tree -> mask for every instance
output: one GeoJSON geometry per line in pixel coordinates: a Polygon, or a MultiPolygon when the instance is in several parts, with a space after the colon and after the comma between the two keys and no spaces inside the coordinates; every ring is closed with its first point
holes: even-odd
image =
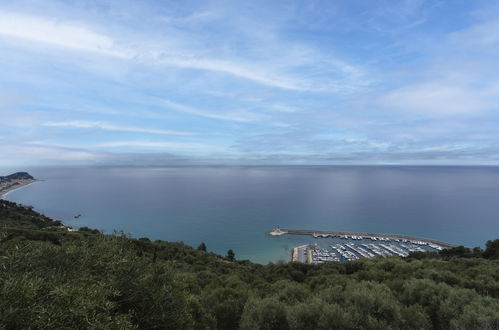
{"type": "Polygon", "coordinates": [[[207,248],[203,242],[196,250],[180,242],[151,241],[145,238],[136,240],[122,233],[93,235],[87,230],[71,232],[55,227],[52,220],[16,204],[0,199],[0,329],[60,329],[64,328],[85,329],[238,329],[282,330],[319,329],[499,329],[499,260],[486,258],[499,258],[499,239],[488,242],[486,251],[461,247],[442,254],[435,253],[426,258],[417,258],[415,253],[405,260],[397,257],[365,259],[353,262],[312,265],[301,263],[254,264],[249,261],[236,261],[234,250],[228,250],[225,259],[216,254],[198,252],[207,248]],[[8,230],[10,225],[26,229],[8,230]]]}
{"type": "Polygon", "coordinates": [[[203,242],[201,242],[197,248],[198,250],[206,252],[207,250],[206,244],[203,242]]]}
{"type": "Polygon", "coordinates": [[[484,258],[493,259],[499,259],[499,239],[497,239],[493,241],[487,241],[486,245],[486,249],[483,255],[484,258]]]}
{"type": "Polygon", "coordinates": [[[290,328],[286,316],[286,309],[284,304],[274,297],[262,299],[255,298],[249,299],[244,308],[240,323],[240,329],[251,329],[268,330],[272,329],[281,330],[286,330],[290,328]]]}

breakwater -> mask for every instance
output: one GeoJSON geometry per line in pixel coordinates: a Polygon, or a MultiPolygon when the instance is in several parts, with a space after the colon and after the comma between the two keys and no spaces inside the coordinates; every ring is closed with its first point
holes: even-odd
{"type": "Polygon", "coordinates": [[[439,245],[443,248],[453,248],[458,246],[458,245],[433,239],[416,237],[412,236],[397,234],[382,234],[378,233],[356,232],[329,231],[323,230],[288,229],[283,228],[279,228],[268,232],[268,235],[275,236],[279,236],[287,234],[296,235],[311,235],[316,238],[325,237],[346,237],[344,236],[363,238],[368,239],[372,237],[377,239],[381,238],[398,239],[400,240],[417,241],[439,245]]]}

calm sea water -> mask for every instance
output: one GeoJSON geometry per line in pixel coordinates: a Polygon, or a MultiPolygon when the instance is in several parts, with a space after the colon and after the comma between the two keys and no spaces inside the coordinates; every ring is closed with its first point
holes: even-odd
{"type": "Polygon", "coordinates": [[[266,232],[277,226],[285,228],[396,233],[436,239],[469,246],[483,246],[486,240],[499,238],[499,167],[322,166],[275,166],[271,167],[176,167],[154,168],[32,168],[28,171],[37,178],[43,180],[8,194],[6,199],[35,206],[36,210],[72,226],[86,226],[107,231],[122,230],[133,236],[184,242],[195,247],[204,240],[210,250],[224,255],[228,249],[234,249],[237,258],[263,263],[270,261],[289,260],[290,247],[315,241],[311,236],[285,236],[277,238],[266,236],[266,232]],[[83,217],[74,220],[73,215],[80,213],[83,217]]]}

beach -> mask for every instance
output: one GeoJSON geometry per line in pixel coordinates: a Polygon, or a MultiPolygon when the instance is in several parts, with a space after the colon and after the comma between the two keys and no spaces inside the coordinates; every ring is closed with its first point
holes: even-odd
{"type": "Polygon", "coordinates": [[[28,185],[37,181],[37,180],[28,179],[24,179],[22,180],[18,180],[4,187],[0,187],[0,199],[4,199],[8,194],[14,191],[24,187],[28,185]]]}

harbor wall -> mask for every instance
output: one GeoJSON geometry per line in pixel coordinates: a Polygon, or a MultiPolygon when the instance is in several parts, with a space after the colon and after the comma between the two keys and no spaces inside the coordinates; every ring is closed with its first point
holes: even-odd
{"type": "MultiPolygon", "coordinates": [[[[446,242],[444,242],[432,239],[416,237],[412,236],[396,234],[382,234],[378,233],[356,232],[343,232],[337,231],[315,230],[291,229],[280,228],[279,230],[284,234],[303,235],[320,235],[345,236],[361,236],[369,238],[374,237],[378,238],[381,237],[419,241],[431,243],[439,245],[445,248],[453,248],[458,246],[458,245],[446,242]]],[[[269,232],[270,235],[273,232],[269,232]]]]}

